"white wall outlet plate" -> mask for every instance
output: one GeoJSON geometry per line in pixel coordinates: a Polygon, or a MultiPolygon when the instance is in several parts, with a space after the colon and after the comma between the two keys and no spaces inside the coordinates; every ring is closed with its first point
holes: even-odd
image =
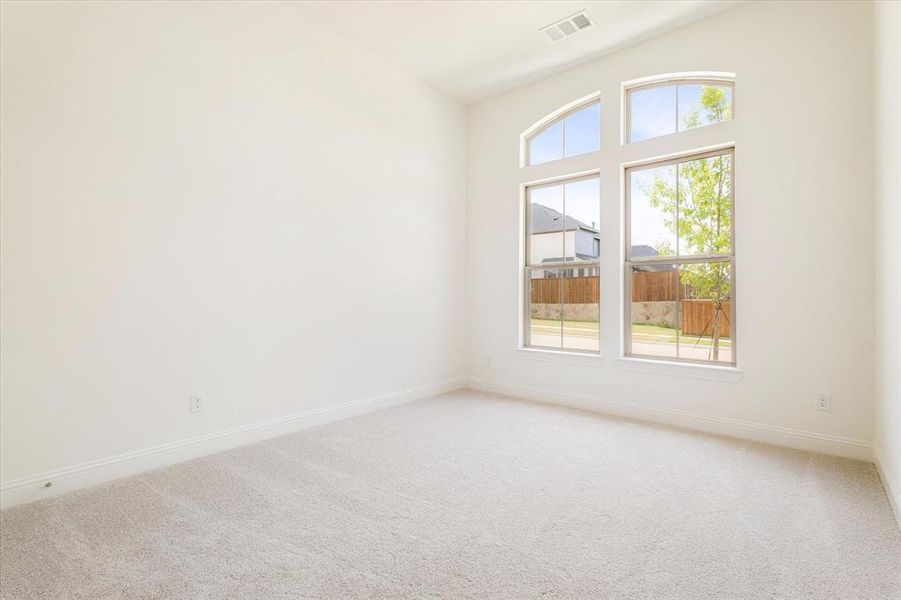
{"type": "Polygon", "coordinates": [[[831,411],[832,401],[831,394],[823,392],[817,394],[815,401],[815,409],[822,411],[831,411]]]}
{"type": "Polygon", "coordinates": [[[203,411],[203,402],[201,396],[197,395],[191,395],[189,398],[189,414],[198,413],[203,411]]]}

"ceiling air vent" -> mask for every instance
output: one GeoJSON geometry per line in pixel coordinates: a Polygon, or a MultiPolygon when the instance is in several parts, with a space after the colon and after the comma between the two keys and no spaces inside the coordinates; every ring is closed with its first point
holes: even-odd
{"type": "Polygon", "coordinates": [[[593,22],[584,10],[540,29],[551,41],[555,42],[592,26],[593,22]]]}

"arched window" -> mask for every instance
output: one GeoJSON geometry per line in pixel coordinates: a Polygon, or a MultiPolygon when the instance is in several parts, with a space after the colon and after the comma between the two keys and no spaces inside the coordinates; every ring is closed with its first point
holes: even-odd
{"type": "Polygon", "coordinates": [[[725,73],[689,73],[660,76],[629,82],[625,85],[625,142],[636,142],[730,120],[733,116],[733,97],[734,75],[725,73]]]}
{"type": "Polygon", "coordinates": [[[600,103],[599,94],[595,93],[569,104],[546,116],[523,133],[523,137],[521,166],[531,166],[600,150],[601,124],[600,103]]]}
{"type": "MultiPolygon", "coordinates": [[[[599,319],[600,299],[600,178],[598,170],[575,173],[570,170],[556,177],[525,185],[523,199],[524,220],[523,269],[524,317],[522,339],[525,348],[594,354],[600,353],[599,319]]],[[[531,126],[521,136],[521,166],[526,167],[599,151],[601,147],[601,109],[599,93],[594,93],[563,106],[531,126]]],[[[567,168],[565,163],[560,163],[560,170],[567,168]]]]}

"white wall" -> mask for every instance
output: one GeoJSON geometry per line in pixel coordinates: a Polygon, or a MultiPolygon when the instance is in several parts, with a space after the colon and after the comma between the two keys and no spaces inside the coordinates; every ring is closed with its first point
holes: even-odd
{"type": "Polygon", "coordinates": [[[465,109],[369,54],[307,22],[290,3],[2,3],[2,106],[2,189],[2,365],[0,455],[3,482],[250,423],[458,377],[463,374],[463,256],[465,240],[465,109]],[[186,403],[190,393],[202,394],[206,411],[189,417],[186,403]]]}
{"type": "MultiPolygon", "coordinates": [[[[478,385],[525,393],[545,390],[622,411],[786,443],[803,438],[823,450],[865,457],[875,436],[885,471],[901,481],[898,321],[899,290],[897,110],[872,133],[872,9],[868,3],[753,3],[473,106],[466,123],[463,108],[367,53],[305,21],[289,3],[195,3],[4,3],[0,17],[0,267],[0,480],[4,485],[66,467],[288,415],[452,379],[467,371],[478,385]],[[736,140],[739,382],[695,379],[688,370],[634,370],[617,358],[620,350],[619,165],[628,160],[725,140],[736,140]],[[551,174],[555,164],[518,168],[520,131],[559,106],[598,89],[604,101],[604,151],[568,161],[573,171],[600,167],[603,179],[603,359],[544,357],[518,351],[519,184],[551,174]],[[737,72],[735,122],[619,148],[620,81],[646,75],[689,70],[737,72]],[[812,411],[813,393],[833,392],[833,412],[812,411]],[[187,416],[187,396],[201,393],[206,411],[187,416]],[[878,152],[878,212],[872,206],[874,146],[878,152]],[[874,288],[880,315],[872,315],[874,288]]],[[[876,9],[877,106],[897,106],[897,4],[876,9]]]]}
{"type": "Polygon", "coordinates": [[[874,15],[875,31],[876,88],[874,111],[876,118],[876,208],[877,238],[876,250],[877,278],[877,389],[878,399],[876,417],[877,427],[876,450],[887,492],[893,500],[896,516],[901,524],[901,320],[898,315],[901,308],[901,90],[899,86],[901,67],[901,3],[876,2],[874,15]]]}
{"type": "Polygon", "coordinates": [[[568,398],[622,412],[863,458],[871,455],[874,432],[874,257],[871,8],[870,3],[752,3],[476,105],[469,112],[469,155],[467,306],[468,371],[479,386],[550,398],[568,398]],[[736,145],[737,342],[741,381],[690,379],[692,368],[636,370],[617,358],[621,349],[620,176],[623,162],[734,139],[736,145]],[[602,101],[603,150],[567,161],[572,172],[600,167],[602,180],[602,359],[554,359],[518,350],[518,299],[519,184],[561,172],[557,162],[523,169],[518,166],[519,133],[560,106],[600,89],[602,101]],[[688,71],[724,71],[737,73],[735,121],[620,148],[620,82],[656,74],[688,71]],[[814,411],[814,394],[821,390],[833,393],[833,412],[814,411]]]}

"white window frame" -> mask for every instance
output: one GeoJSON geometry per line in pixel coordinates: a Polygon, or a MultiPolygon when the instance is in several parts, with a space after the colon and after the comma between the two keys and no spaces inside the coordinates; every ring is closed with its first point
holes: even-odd
{"type": "MultiPolygon", "coordinates": [[[[577,156],[583,156],[591,152],[583,153],[567,157],[565,155],[558,159],[554,159],[535,165],[531,165],[530,142],[551,127],[564,120],[568,117],[594,104],[598,104],[600,110],[600,92],[594,92],[569,103],[550,113],[524,131],[520,137],[520,167],[538,166],[568,160],[577,156]]],[[[602,146],[603,116],[601,113],[600,124],[598,130],[598,142],[599,152],[602,146]]],[[[566,141],[564,125],[562,145],[564,151],[566,141]]]]}
{"type": "MultiPolygon", "coordinates": [[[[735,143],[730,143],[715,148],[689,151],[666,157],[643,160],[624,165],[623,185],[624,209],[624,223],[623,238],[624,242],[623,281],[624,298],[623,311],[623,357],[655,361],[687,363],[711,366],[735,367],[737,363],[737,352],[738,346],[736,312],[737,277],[735,259],[735,143]],[[731,241],[729,253],[681,256],[631,257],[631,174],[635,171],[662,166],[675,165],[695,160],[725,155],[731,156],[730,214],[730,230],[731,241]],[[728,262],[731,269],[730,319],[730,350],[731,362],[682,358],[678,356],[679,345],[677,340],[676,349],[677,357],[669,357],[632,353],[632,268],[637,265],[680,265],[712,262],[728,262]]],[[[677,284],[676,310],[678,324],[681,320],[681,284],[677,284]]],[[[678,175],[676,183],[678,195],[678,175]]]]}
{"type": "MultiPolygon", "coordinates": [[[[523,184],[521,198],[522,229],[521,268],[521,285],[522,311],[520,323],[521,341],[521,349],[553,353],[601,356],[601,337],[600,324],[601,298],[600,255],[592,260],[566,261],[564,252],[564,260],[550,263],[531,264],[531,190],[564,185],[563,215],[564,219],[563,242],[565,250],[565,221],[566,215],[565,184],[589,180],[597,180],[599,189],[598,200],[598,214],[601,215],[601,184],[600,171],[595,169],[587,171],[550,178],[523,184]],[[594,268],[598,274],[598,350],[583,350],[566,348],[560,347],[537,346],[531,344],[531,273],[535,270],[558,270],[579,268],[594,268]]],[[[561,322],[563,312],[562,308],[563,304],[561,296],[561,322]]]]}
{"type": "MultiPolygon", "coordinates": [[[[666,136],[680,134],[691,130],[679,130],[679,122],[678,85],[708,85],[720,87],[728,87],[731,91],[731,116],[729,120],[735,119],[735,74],[722,72],[692,72],[688,73],[674,73],[631,80],[623,83],[622,128],[622,144],[638,143],[666,136]],[[631,109],[632,107],[631,96],[633,92],[658,87],[667,87],[676,86],[675,103],[675,128],[673,132],[636,141],[631,141],[632,119],[631,109]]],[[[695,129],[717,125],[712,123],[695,129]]]]}
{"type": "Polygon", "coordinates": [[[617,362],[622,369],[720,381],[739,381],[743,374],[737,367],[737,354],[733,354],[731,362],[673,360],[666,357],[628,357],[625,348],[626,327],[617,332],[626,319],[624,310],[631,316],[631,305],[623,303],[627,289],[631,294],[631,281],[625,281],[622,271],[627,255],[621,252],[626,239],[624,224],[626,169],[663,160],[678,159],[709,151],[731,148],[733,153],[733,222],[731,318],[733,353],[737,347],[736,250],[734,196],[736,192],[735,165],[736,73],[705,71],[657,75],[624,81],[608,89],[611,96],[618,92],[619,115],[610,99],[599,90],[563,105],[544,116],[522,132],[519,141],[518,211],[516,229],[520,244],[513,275],[518,280],[519,294],[512,305],[516,332],[516,347],[522,358],[572,365],[593,366],[604,357],[604,344],[617,355],[617,362]],[[599,324],[599,352],[584,353],[576,350],[529,348],[530,284],[527,280],[528,240],[531,219],[528,210],[527,188],[574,179],[587,175],[598,175],[601,189],[600,216],[601,255],[598,264],[592,266],[599,271],[599,324]],[[703,84],[703,82],[732,88],[732,112],[730,120],[658,136],[633,144],[627,142],[631,90],[653,85],[703,84]],[[547,128],[596,101],[601,106],[600,150],[533,165],[529,165],[529,141],[547,128]],[[612,205],[610,194],[617,184],[619,178],[620,200],[612,205]],[[616,132],[610,125],[615,118],[619,126],[619,145],[611,141],[616,132]],[[617,246],[620,252],[610,252],[617,246]]]}

